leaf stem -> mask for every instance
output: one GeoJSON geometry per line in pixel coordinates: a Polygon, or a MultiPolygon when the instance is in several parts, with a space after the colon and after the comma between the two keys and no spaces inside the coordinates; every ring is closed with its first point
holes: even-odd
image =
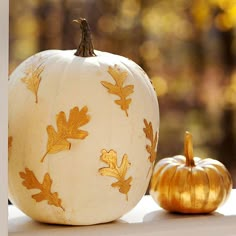
{"type": "Polygon", "coordinates": [[[184,147],[184,152],[186,159],[186,166],[191,167],[195,166],[193,151],[192,139],[192,135],[187,131],[185,132],[184,147]]]}
{"type": "Polygon", "coordinates": [[[92,57],[97,55],[94,52],[92,41],[90,28],[88,23],[86,19],[85,18],[81,18],[78,20],[73,20],[73,22],[80,24],[81,34],[81,40],[76,52],[75,53],[74,55],[82,57],[92,57]]]}
{"type": "Polygon", "coordinates": [[[43,156],[40,161],[42,164],[44,161],[44,160],[49,152],[48,150],[43,156]]]}

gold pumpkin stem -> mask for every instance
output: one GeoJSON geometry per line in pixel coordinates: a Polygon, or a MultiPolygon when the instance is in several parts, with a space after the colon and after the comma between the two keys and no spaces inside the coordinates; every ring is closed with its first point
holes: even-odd
{"type": "Polygon", "coordinates": [[[86,19],[85,18],[81,18],[78,20],[73,20],[73,22],[80,24],[81,34],[81,40],[76,52],[75,53],[74,55],[82,57],[89,57],[96,56],[96,54],[94,52],[92,41],[90,28],[88,23],[86,19]]]}
{"type": "Polygon", "coordinates": [[[184,152],[186,159],[186,166],[192,167],[195,166],[193,151],[192,139],[192,135],[187,131],[185,132],[184,147],[184,152]]]}

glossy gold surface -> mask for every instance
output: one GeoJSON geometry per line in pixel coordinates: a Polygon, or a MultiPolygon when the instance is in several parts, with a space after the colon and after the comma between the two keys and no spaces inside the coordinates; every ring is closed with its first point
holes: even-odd
{"type": "Polygon", "coordinates": [[[193,157],[192,138],[190,134],[186,132],[185,141],[185,156],[178,155],[171,158],[165,158],[161,160],[156,164],[151,181],[150,193],[156,202],[163,208],[169,211],[184,213],[208,213],[216,210],[219,205],[225,202],[232,188],[232,180],[230,174],[223,164],[216,160],[210,159],[201,159],[197,157],[193,157]]]}

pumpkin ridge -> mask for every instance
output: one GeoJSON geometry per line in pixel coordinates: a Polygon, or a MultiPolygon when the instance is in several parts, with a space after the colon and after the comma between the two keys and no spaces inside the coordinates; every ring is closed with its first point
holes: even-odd
{"type": "MultiPolygon", "coordinates": [[[[171,178],[170,179],[168,186],[167,202],[167,206],[168,208],[171,207],[171,203],[170,196],[171,198],[170,193],[171,189],[170,188],[171,182],[172,182],[177,171],[178,166],[177,165],[172,168],[175,168],[174,171],[174,173],[173,173],[171,178]]],[[[163,170],[162,171],[163,173],[163,170]]]]}
{"type": "MultiPolygon", "coordinates": [[[[215,166],[217,174],[220,176],[222,184],[225,182],[224,179],[224,177],[221,172],[217,167],[218,166],[215,166]]],[[[226,189],[222,189],[224,192],[224,196],[222,200],[222,201],[221,205],[222,204],[225,202],[227,194],[226,189]]]]}

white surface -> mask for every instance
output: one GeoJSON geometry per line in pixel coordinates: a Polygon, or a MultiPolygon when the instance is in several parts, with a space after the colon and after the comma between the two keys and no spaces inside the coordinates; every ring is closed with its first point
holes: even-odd
{"type": "Polygon", "coordinates": [[[66,226],[50,225],[38,223],[32,220],[13,206],[9,206],[9,236],[46,236],[50,235],[63,236],[88,236],[99,235],[103,236],[110,235],[114,236],[121,235],[129,236],[132,235],[152,236],[183,235],[189,234],[200,236],[208,235],[231,236],[236,235],[236,189],[232,191],[232,192],[230,197],[225,204],[212,214],[206,215],[188,215],[172,214],[160,209],[150,196],[145,196],[133,210],[121,218],[121,219],[111,223],[89,226],[66,226]]]}
{"type": "Polygon", "coordinates": [[[8,68],[8,21],[9,17],[8,8],[9,10],[8,4],[9,4],[8,0],[1,0],[0,3],[0,62],[0,235],[3,236],[7,235],[7,176],[7,139],[8,141],[7,132],[7,113],[8,115],[7,106],[7,98],[8,68]]]}

